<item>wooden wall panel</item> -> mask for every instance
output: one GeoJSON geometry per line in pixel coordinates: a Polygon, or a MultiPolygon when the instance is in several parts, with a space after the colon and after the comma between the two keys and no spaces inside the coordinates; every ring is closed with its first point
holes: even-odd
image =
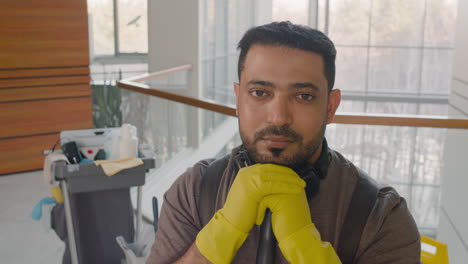
{"type": "Polygon", "coordinates": [[[77,98],[54,100],[41,100],[0,104],[0,120],[2,120],[2,128],[0,131],[0,138],[41,134],[48,133],[59,132],[63,130],[86,128],[92,127],[92,120],[91,111],[92,105],[89,97],[77,98]]]}
{"type": "Polygon", "coordinates": [[[55,76],[50,77],[46,76],[42,77],[26,78],[16,78],[0,79],[0,89],[5,88],[16,88],[38,86],[56,85],[59,84],[90,84],[90,77],[85,75],[79,76],[67,76],[61,77],[63,76],[53,77],[55,76]]]}
{"type": "Polygon", "coordinates": [[[91,92],[90,88],[88,84],[83,84],[79,85],[69,85],[47,86],[42,87],[22,88],[20,89],[16,88],[4,89],[0,89],[0,102],[6,102],[19,101],[41,99],[61,98],[70,97],[76,97],[91,96],[91,92]]]}
{"type": "Polygon", "coordinates": [[[26,77],[30,78],[37,77],[41,77],[48,76],[46,77],[57,76],[70,76],[85,75],[89,75],[89,66],[79,66],[77,67],[60,67],[40,68],[36,68],[10,69],[6,69],[0,70],[0,79],[15,78],[22,78],[26,77]]]}
{"type": "Polygon", "coordinates": [[[86,0],[32,0],[28,1],[21,0],[17,1],[1,1],[0,6],[0,54],[0,69],[15,68],[33,68],[59,66],[87,66],[89,62],[88,23],[86,0]]]}
{"type": "Polygon", "coordinates": [[[20,0],[16,1],[0,1],[0,167],[0,174],[38,169],[42,168],[44,158],[41,151],[51,147],[55,142],[60,131],[72,129],[83,129],[92,128],[92,106],[89,67],[88,21],[86,0],[20,0]]]}
{"type": "Polygon", "coordinates": [[[60,138],[58,133],[54,134],[32,136],[28,137],[20,137],[4,140],[0,140],[0,161],[2,162],[0,166],[0,175],[5,174],[41,169],[43,166],[44,159],[43,150],[51,149],[58,139],[60,138]]]}

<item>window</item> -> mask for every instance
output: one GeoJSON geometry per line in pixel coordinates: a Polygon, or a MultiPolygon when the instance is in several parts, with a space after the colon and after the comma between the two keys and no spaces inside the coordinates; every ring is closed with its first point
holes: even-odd
{"type": "Polygon", "coordinates": [[[125,78],[147,73],[148,69],[147,61],[148,45],[147,0],[88,0],[89,31],[91,64],[90,66],[93,103],[93,111],[94,123],[96,127],[120,126],[122,119],[119,111],[121,102],[121,90],[115,88],[116,81],[125,78]]]}
{"type": "Polygon", "coordinates": [[[344,102],[340,110],[348,112],[356,111],[368,113],[403,114],[428,114],[427,110],[438,104],[438,114],[430,110],[430,114],[446,115],[452,64],[452,52],[457,1],[453,0],[356,0],[352,1],[332,0],[319,0],[318,29],[327,33],[334,42],[338,52],[336,64],[337,70],[335,87],[342,90],[344,102]],[[390,102],[394,107],[379,103],[379,99],[390,102]],[[408,107],[400,107],[399,104],[408,104],[408,107]],[[353,107],[357,103],[361,107],[353,107]]]}
{"type": "MultiPolygon", "coordinates": [[[[448,112],[448,96],[450,89],[450,79],[452,72],[454,36],[457,6],[457,1],[453,0],[319,0],[318,29],[326,33],[334,41],[337,51],[335,87],[342,90],[342,102],[338,110],[342,112],[355,112],[375,114],[410,115],[435,115],[446,116],[448,112]]],[[[406,199],[421,232],[434,237],[437,231],[440,208],[440,185],[442,178],[443,153],[446,129],[375,126],[340,125],[333,124],[327,127],[327,136],[329,143],[380,182],[392,185],[406,199]]]]}
{"type": "Polygon", "coordinates": [[[132,54],[146,54],[148,51],[148,34],[147,11],[147,0],[88,0],[89,28],[90,26],[91,57],[116,56],[132,54]]]}
{"type": "MultiPolygon", "coordinates": [[[[244,32],[254,25],[254,1],[247,0],[229,1],[203,0],[203,5],[201,15],[202,20],[201,33],[202,44],[201,61],[201,73],[202,85],[200,88],[200,93],[202,97],[214,100],[219,103],[231,104],[235,104],[235,97],[232,91],[232,84],[237,81],[237,65],[238,57],[237,44],[244,32]]],[[[221,123],[226,120],[226,116],[219,115],[205,110],[202,115],[202,139],[221,123]]]]}
{"type": "Polygon", "coordinates": [[[272,0],[272,21],[283,21],[288,20],[293,23],[298,24],[309,25],[309,4],[310,0],[297,0],[293,1],[287,0],[272,0]]]}

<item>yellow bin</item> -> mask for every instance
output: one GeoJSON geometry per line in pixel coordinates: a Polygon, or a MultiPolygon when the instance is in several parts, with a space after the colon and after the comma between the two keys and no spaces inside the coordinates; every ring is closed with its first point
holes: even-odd
{"type": "Polygon", "coordinates": [[[431,238],[426,236],[421,235],[421,260],[423,264],[449,264],[447,245],[431,238]]]}

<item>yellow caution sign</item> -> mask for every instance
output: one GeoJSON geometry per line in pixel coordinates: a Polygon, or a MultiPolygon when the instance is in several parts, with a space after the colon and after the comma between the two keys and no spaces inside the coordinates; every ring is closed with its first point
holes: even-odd
{"type": "Polygon", "coordinates": [[[443,243],[429,237],[421,235],[421,260],[423,264],[448,264],[449,262],[448,254],[447,245],[443,243]]]}

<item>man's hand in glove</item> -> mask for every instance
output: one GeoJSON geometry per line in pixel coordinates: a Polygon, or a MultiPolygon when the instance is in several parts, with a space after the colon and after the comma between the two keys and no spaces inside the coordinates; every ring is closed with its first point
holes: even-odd
{"type": "Polygon", "coordinates": [[[259,213],[265,211],[265,208],[269,208],[272,212],[272,226],[274,234],[278,241],[281,250],[288,262],[293,264],[314,263],[341,263],[332,246],[327,242],[322,242],[318,231],[312,222],[307,198],[304,189],[300,193],[288,194],[276,194],[265,197],[262,201],[259,207],[259,213]]]}
{"type": "Polygon", "coordinates": [[[260,224],[263,220],[266,207],[259,211],[259,205],[263,198],[272,195],[298,195],[304,192],[305,183],[292,169],[282,166],[270,164],[257,164],[240,169],[227,196],[226,201],[222,209],[217,212],[206,226],[201,230],[196,239],[196,246],[202,254],[204,256],[213,263],[230,263],[239,248],[244,242],[255,223],[260,224]]]}

